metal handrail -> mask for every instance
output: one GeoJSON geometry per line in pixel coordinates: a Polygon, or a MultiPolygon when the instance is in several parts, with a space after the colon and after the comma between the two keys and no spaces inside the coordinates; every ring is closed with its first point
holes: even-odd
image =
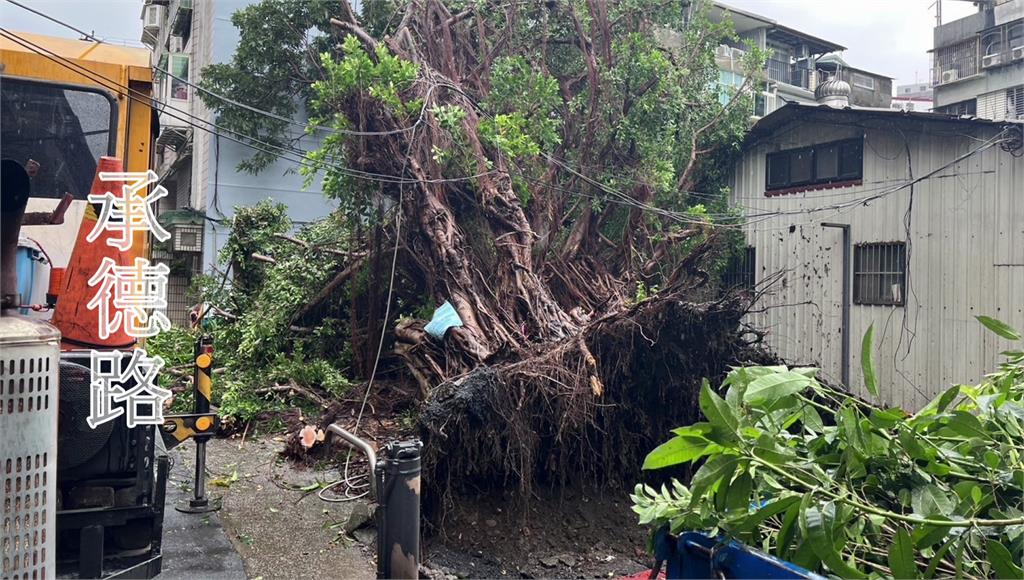
{"type": "Polygon", "coordinates": [[[369,478],[371,491],[374,497],[377,498],[376,479],[377,454],[371,445],[366,441],[348,432],[335,422],[326,427],[328,431],[340,437],[351,445],[364,453],[367,457],[369,464],[369,478]]]}

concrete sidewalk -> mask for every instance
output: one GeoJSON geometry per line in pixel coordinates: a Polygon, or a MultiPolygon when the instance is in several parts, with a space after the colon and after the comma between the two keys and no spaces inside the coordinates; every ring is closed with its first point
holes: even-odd
{"type": "Polygon", "coordinates": [[[212,580],[235,580],[247,578],[242,559],[226,535],[219,514],[215,512],[208,514],[185,514],[174,509],[175,503],[192,498],[192,462],[185,459],[186,454],[194,456],[194,445],[188,442],[169,452],[173,462],[168,484],[162,549],[163,553],[163,570],[159,578],[169,580],[202,578],[212,580]]]}
{"type": "Polygon", "coordinates": [[[347,521],[356,503],[326,503],[317,498],[316,494],[297,490],[315,483],[336,480],[339,476],[333,464],[317,469],[297,469],[277,456],[284,442],[270,438],[249,438],[241,449],[238,439],[214,439],[207,444],[208,493],[223,500],[221,512],[199,515],[182,514],[173,509],[173,502],[190,497],[195,448],[191,441],[170,452],[175,463],[168,489],[168,507],[165,520],[164,572],[159,578],[266,579],[375,578],[372,548],[340,535],[336,525],[347,521]]]}

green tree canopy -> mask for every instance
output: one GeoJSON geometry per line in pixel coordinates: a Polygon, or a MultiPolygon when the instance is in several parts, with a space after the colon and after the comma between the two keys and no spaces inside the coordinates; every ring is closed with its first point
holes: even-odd
{"type": "Polygon", "coordinates": [[[369,274],[349,277],[353,309],[370,310],[351,331],[374,341],[392,287],[402,319],[395,328],[395,349],[424,389],[485,362],[525,356],[535,343],[569,340],[602,316],[621,313],[650,289],[679,293],[691,280],[706,281],[705,264],[726,246],[716,227],[733,219],[725,203],[722,171],[739,146],[751,109],[750,93],[765,55],[751,46],[746,55],[746,82],[737,89],[720,86],[714,49],[724,41],[738,42],[730,23],[708,20],[706,3],[655,0],[511,2],[496,0],[398,0],[366,2],[359,15],[343,0],[265,0],[237,12],[232,20],[242,33],[234,61],[203,70],[204,88],[273,113],[272,118],[208,94],[202,96],[224,127],[248,138],[259,150],[241,168],[257,172],[279,155],[297,161],[308,181],[341,202],[340,234],[369,274]],[[444,346],[425,337],[421,317],[446,300],[454,306],[464,325],[449,332],[444,346]],[[319,146],[311,151],[296,147],[303,128],[290,119],[304,109],[319,146]],[[391,257],[395,257],[395,284],[388,284],[391,257]]]}

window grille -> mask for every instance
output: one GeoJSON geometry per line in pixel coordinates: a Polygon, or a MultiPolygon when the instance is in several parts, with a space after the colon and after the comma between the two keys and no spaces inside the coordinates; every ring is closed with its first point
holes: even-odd
{"type": "Polygon", "coordinates": [[[1024,85],[1015,87],[1006,90],[1006,100],[1007,118],[1024,119],[1024,85]]]}
{"type": "Polygon", "coordinates": [[[945,114],[961,116],[976,116],[977,112],[977,100],[975,99],[968,100],[955,103],[937,109],[937,111],[945,114]]]}
{"type": "Polygon", "coordinates": [[[981,41],[982,53],[983,56],[999,55],[1004,49],[1003,40],[1003,34],[1004,30],[1000,28],[988,32],[983,36],[981,41]]]}
{"type": "Polygon", "coordinates": [[[857,73],[852,73],[852,83],[854,86],[870,90],[875,90],[875,79],[869,76],[857,73]]]}
{"type": "Polygon", "coordinates": [[[975,37],[949,46],[937,48],[934,53],[934,73],[933,84],[941,84],[955,81],[959,79],[978,74],[979,70],[979,37],[975,37]]]}
{"type": "Polygon", "coordinates": [[[854,304],[900,306],[905,304],[904,290],[906,267],[906,251],[904,242],[858,244],[854,249],[854,277],[853,300],[854,304]]]}
{"type": "Polygon", "coordinates": [[[728,262],[722,275],[722,284],[724,289],[738,289],[753,290],[756,282],[756,249],[752,246],[748,246],[741,252],[732,256],[728,262]]]}

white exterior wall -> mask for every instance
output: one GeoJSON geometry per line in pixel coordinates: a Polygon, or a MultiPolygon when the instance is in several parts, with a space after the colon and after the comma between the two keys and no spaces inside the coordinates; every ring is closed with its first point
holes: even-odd
{"type": "MultiPolygon", "coordinates": [[[[841,364],[842,231],[821,226],[821,222],[850,224],[852,244],[908,240],[904,220],[911,196],[907,188],[871,202],[839,210],[809,211],[876,194],[908,180],[907,145],[916,178],[954,160],[996,134],[999,128],[970,124],[909,123],[899,126],[906,138],[881,121],[869,121],[873,128],[807,123],[783,128],[749,149],[735,169],[733,200],[751,215],[778,212],[804,212],[752,220],[746,227],[748,242],[756,248],[757,282],[780,270],[785,274],[749,317],[751,324],[768,331],[765,342],[790,363],[820,365],[823,376],[839,384],[841,364]],[[829,189],[771,197],[765,197],[765,154],[770,152],[861,135],[865,135],[863,185],[829,189]]],[[[860,370],[860,342],[869,325],[874,324],[876,368],[884,401],[913,411],[953,383],[973,383],[996,368],[1000,352],[1010,345],[982,327],[973,316],[989,314],[1024,332],[1024,160],[994,147],[969,158],[914,186],[913,209],[907,254],[909,278],[903,307],[851,305],[850,388],[866,397],[860,370]]]]}

